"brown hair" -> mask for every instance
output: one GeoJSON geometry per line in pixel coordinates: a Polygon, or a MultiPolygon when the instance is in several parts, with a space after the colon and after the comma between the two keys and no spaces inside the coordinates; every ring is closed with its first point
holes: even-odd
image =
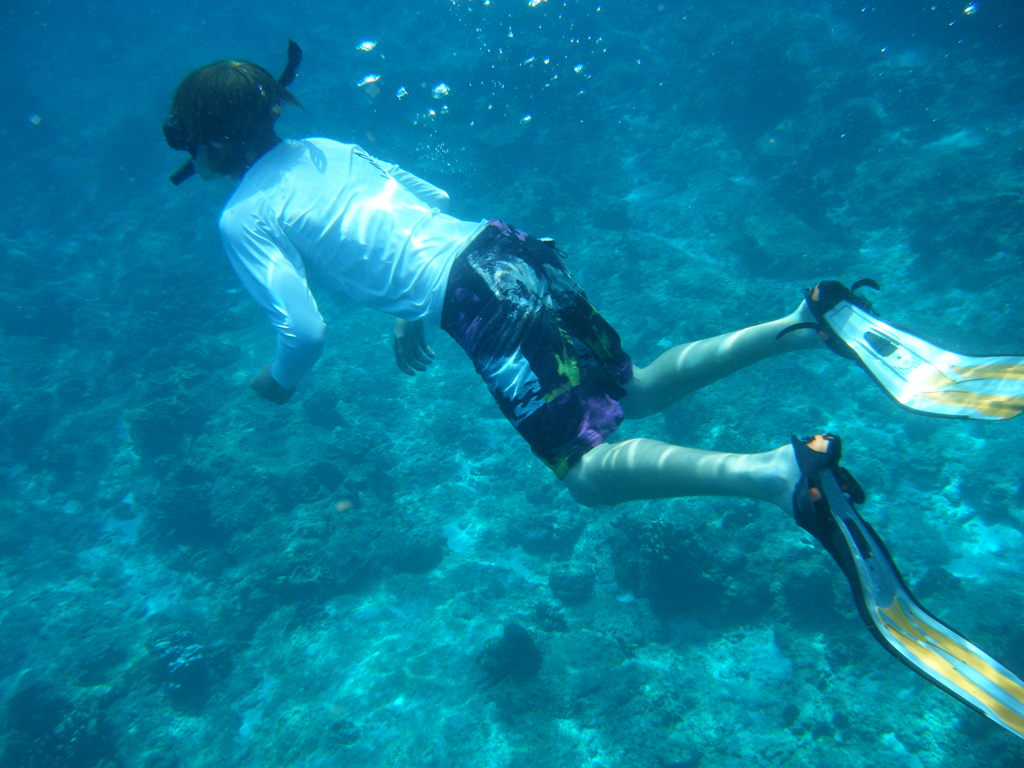
{"type": "Polygon", "coordinates": [[[215,141],[222,142],[242,163],[250,148],[273,136],[273,126],[279,114],[281,102],[301,107],[297,99],[264,68],[247,61],[219,61],[192,72],[185,77],[175,92],[169,118],[176,126],[180,144],[191,151],[200,144],[215,141]]]}

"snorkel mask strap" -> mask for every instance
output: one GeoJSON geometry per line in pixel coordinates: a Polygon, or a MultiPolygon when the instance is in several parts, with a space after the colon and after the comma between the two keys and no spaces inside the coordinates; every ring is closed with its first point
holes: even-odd
{"type": "MultiPolygon", "coordinates": [[[[302,60],[302,51],[299,45],[289,38],[287,55],[288,60],[285,68],[278,80],[279,84],[286,88],[294,81],[302,60]]],[[[190,158],[168,177],[176,187],[196,173],[194,161],[190,158]]]]}

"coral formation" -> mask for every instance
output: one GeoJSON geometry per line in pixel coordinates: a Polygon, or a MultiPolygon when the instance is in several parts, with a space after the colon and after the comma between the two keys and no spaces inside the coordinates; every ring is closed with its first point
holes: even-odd
{"type": "Polygon", "coordinates": [[[511,622],[504,626],[501,638],[489,641],[484,649],[477,657],[477,663],[485,673],[484,684],[490,688],[506,680],[521,684],[529,681],[539,673],[542,662],[542,654],[528,631],[519,624],[511,622]]]}

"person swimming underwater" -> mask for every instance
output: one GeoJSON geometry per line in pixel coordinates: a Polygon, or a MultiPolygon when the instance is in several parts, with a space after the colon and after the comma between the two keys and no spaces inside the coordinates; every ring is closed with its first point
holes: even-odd
{"type": "Polygon", "coordinates": [[[638,500],[702,496],[738,497],[773,503],[821,541],[849,579],[861,614],[876,638],[904,663],[986,716],[1024,738],[1024,682],[926,612],[914,601],[880,539],[855,510],[865,494],[841,464],[842,441],[830,434],[798,439],[759,453],[709,452],[647,438],[607,441],[623,420],[658,414],[695,391],[751,365],[792,351],[830,348],[858,362],[903,405],[930,414],[1003,419],[1021,412],[1024,362],[1020,357],[963,358],[880,321],[863,299],[837,282],[823,281],[786,317],[669,349],[644,368],[634,364],[613,327],[594,309],[552,245],[498,219],[464,221],[448,215],[449,195],[428,182],[353,145],[322,138],[282,141],[273,128],[284,104],[299,104],[288,89],[301,62],[301,50],[290,42],[288,67],[279,79],[250,61],[219,61],[188,74],[176,90],[163,131],[168,144],[191,158],[171,179],[179,184],[195,170],[203,178],[228,177],[238,182],[218,221],[222,242],[233,269],[276,330],[276,356],[251,378],[251,390],[270,403],[285,405],[322,353],[327,331],[306,277],[314,273],[329,288],[394,317],[393,349],[398,367],[408,375],[425,369],[435,357],[426,340],[425,325],[440,327],[464,349],[507,419],[579,503],[592,507],[638,500]]]}

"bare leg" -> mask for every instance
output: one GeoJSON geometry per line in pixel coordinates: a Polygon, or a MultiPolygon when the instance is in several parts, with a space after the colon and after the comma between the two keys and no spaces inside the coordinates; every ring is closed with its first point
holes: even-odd
{"type": "MultiPolygon", "coordinates": [[[[702,496],[742,497],[772,503],[791,513],[792,496],[801,474],[792,445],[757,454],[735,454],[704,451],[641,438],[610,444],[602,444],[589,451],[563,478],[574,499],[587,506],[612,505],[634,500],[702,496]]],[[[727,334],[670,348],[646,368],[636,369],[621,402],[628,418],[638,418],[659,412],[693,392],[747,366],[785,352],[823,348],[823,342],[813,330],[794,331],[777,340],[778,333],[791,325],[815,320],[804,302],[788,317],[727,334]]]]}
{"type": "MultiPolygon", "coordinates": [[[[613,505],[633,500],[705,496],[739,497],[771,503],[790,513],[793,509],[793,494],[801,474],[792,445],[785,445],[769,452],[753,454],[719,453],[677,446],[644,437],[611,444],[605,443],[590,450],[563,478],[573,498],[587,506],[613,505]]],[[[647,367],[634,370],[634,377],[626,386],[628,394],[620,401],[628,418],[641,418],[665,409],[692,392],[755,363],[786,352],[824,348],[823,342],[812,329],[794,331],[777,340],[779,332],[795,324],[816,322],[805,301],[787,317],[727,334],[673,347],[647,367]]],[[[825,446],[811,445],[814,450],[825,450],[825,446]]]]}
{"type": "Polygon", "coordinates": [[[801,475],[793,448],[790,444],[765,453],[751,454],[718,453],[672,445],[651,439],[639,438],[611,444],[605,443],[590,450],[563,478],[574,499],[587,506],[612,505],[634,500],[699,496],[742,497],[772,503],[788,512],[792,512],[792,495],[801,475]]]}
{"type": "Polygon", "coordinates": [[[665,352],[646,368],[634,369],[634,378],[625,386],[629,394],[620,401],[628,418],[641,418],[661,411],[695,391],[743,368],[770,357],[787,352],[823,348],[824,344],[813,330],[793,331],[777,341],[776,336],[781,330],[798,323],[816,321],[803,301],[795,312],[781,319],[714,337],[673,347],[665,352]]]}

